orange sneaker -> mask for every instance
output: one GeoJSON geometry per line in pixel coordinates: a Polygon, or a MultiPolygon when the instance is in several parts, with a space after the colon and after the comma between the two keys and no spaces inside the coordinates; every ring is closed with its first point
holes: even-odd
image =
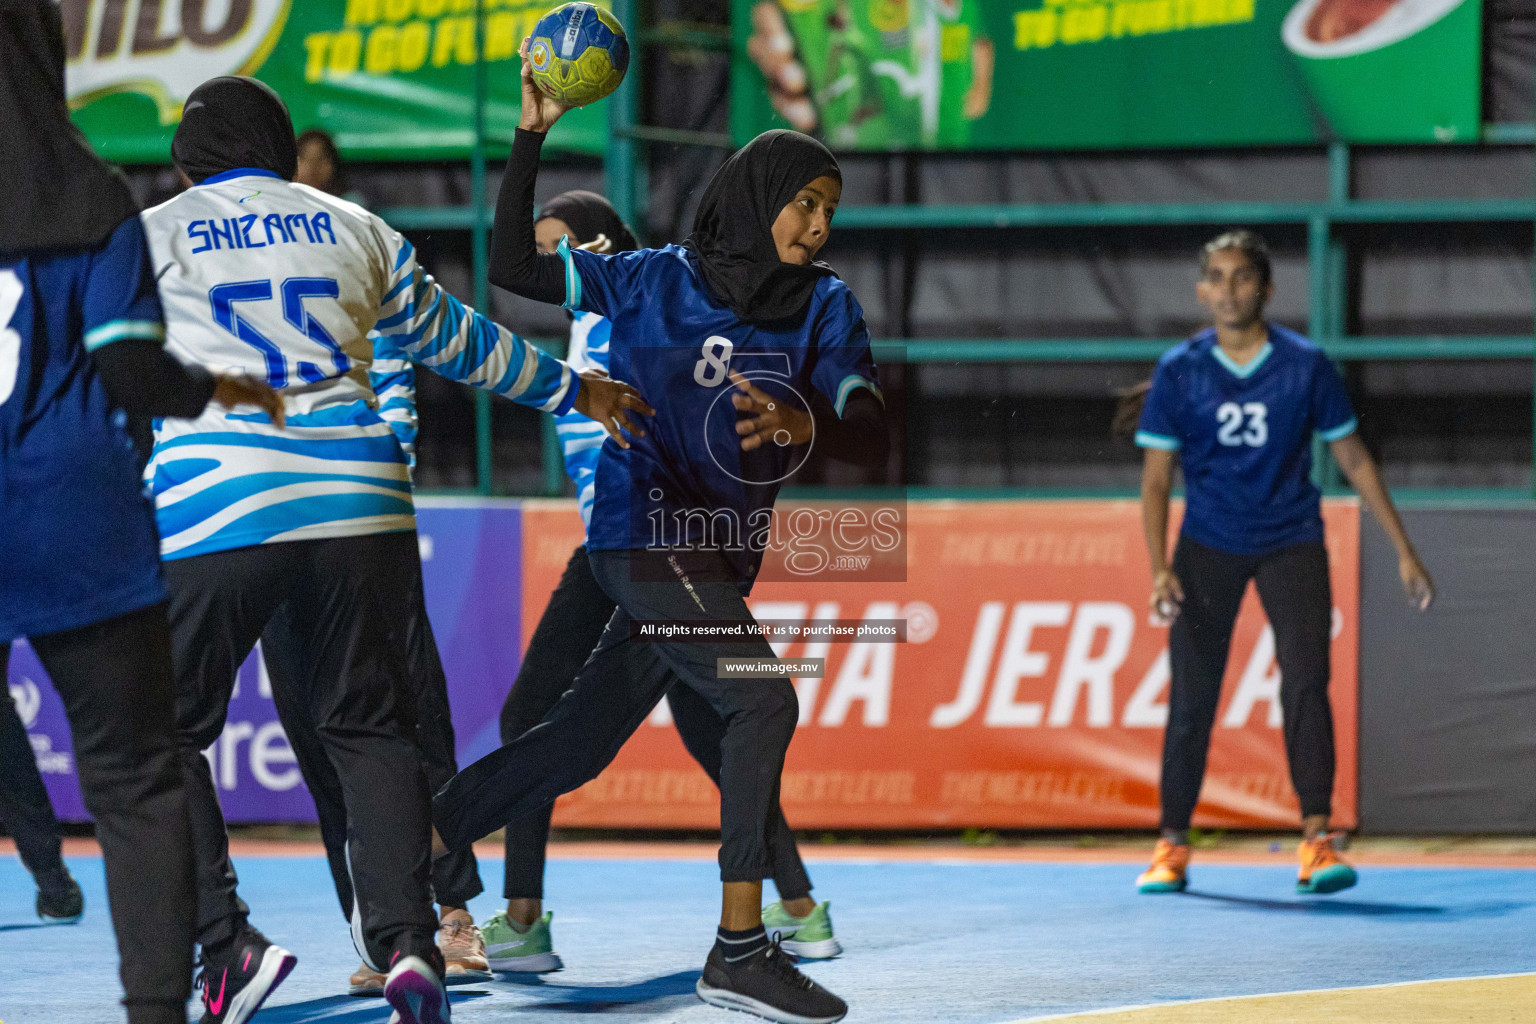
{"type": "Polygon", "coordinates": [[[1189,845],[1176,845],[1164,838],[1159,838],[1155,848],[1152,863],[1149,869],[1137,878],[1137,888],[1139,893],[1163,893],[1184,891],[1187,885],[1186,873],[1191,851],[1189,845]]]}
{"type": "Polygon", "coordinates": [[[1358,879],[1356,871],[1341,859],[1334,847],[1332,836],[1325,833],[1312,840],[1302,840],[1297,848],[1300,865],[1296,889],[1297,893],[1324,894],[1336,892],[1354,886],[1358,879]]]}

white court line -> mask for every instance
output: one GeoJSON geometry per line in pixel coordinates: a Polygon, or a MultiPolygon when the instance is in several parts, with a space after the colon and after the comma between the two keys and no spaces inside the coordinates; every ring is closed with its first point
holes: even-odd
{"type": "Polygon", "coordinates": [[[1341,992],[1396,988],[1450,982],[1483,981],[1513,978],[1536,977],[1536,972],[1516,972],[1512,973],[1436,978],[1401,982],[1273,992],[1234,996],[1224,996],[1123,1006],[1105,1009],[1039,1016],[1010,1021],[1003,1024],[1035,1024],[1083,1019],[1141,1010],[1162,1009],[1220,1002],[1236,1002],[1276,997],[1318,995],[1341,992]]]}

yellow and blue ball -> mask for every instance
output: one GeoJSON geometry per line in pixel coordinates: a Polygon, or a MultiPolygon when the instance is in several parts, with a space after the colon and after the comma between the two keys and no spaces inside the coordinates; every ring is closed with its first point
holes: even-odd
{"type": "Polygon", "coordinates": [[[623,27],[611,13],[587,2],[573,2],[552,10],[538,22],[531,36],[528,53],[534,80],[545,94],[563,103],[578,106],[587,105],[612,93],[622,80],[629,64],[629,45],[623,27]]]}

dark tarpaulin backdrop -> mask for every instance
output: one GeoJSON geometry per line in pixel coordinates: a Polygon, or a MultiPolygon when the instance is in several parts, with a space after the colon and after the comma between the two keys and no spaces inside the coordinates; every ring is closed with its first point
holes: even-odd
{"type": "Polygon", "coordinates": [[[1536,577],[1536,510],[1448,509],[1407,510],[1402,518],[1437,583],[1439,595],[1431,611],[1422,615],[1409,609],[1398,580],[1397,559],[1383,531],[1370,522],[1362,524],[1360,805],[1362,830],[1378,833],[1536,832],[1536,577]]]}

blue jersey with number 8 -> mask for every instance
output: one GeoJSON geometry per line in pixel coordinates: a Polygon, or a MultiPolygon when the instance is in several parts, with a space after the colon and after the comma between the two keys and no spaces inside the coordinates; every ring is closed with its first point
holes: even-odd
{"type": "Polygon", "coordinates": [[[1331,442],[1352,434],[1358,424],[1341,379],[1323,351],[1299,334],[1272,323],[1265,345],[1256,357],[1240,367],[1220,350],[1213,327],[1167,351],[1158,363],[1136,436],[1138,446],[1178,452],[1185,480],[1186,508],[1181,533],[1206,546],[1238,554],[1262,554],[1323,537],[1319,491],[1311,482],[1313,434],[1331,442]]]}
{"type": "Polygon", "coordinates": [[[815,445],[766,444],[751,452],[741,451],[730,373],[740,373],[773,399],[807,412],[816,391],[840,414],[851,392],[862,387],[881,397],[861,307],[843,281],[828,276],[819,282],[801,322],[769,327],[747,323],[708,294],[692,255],[678,245],[611,256],[562,249],[567,263],[567,307],[608,317],[612,322],[608,369],[613,377],[634,384],[658,413],[652,420],[640,417],[647,432],[626,450],[607,440],[599,455],[588,543],[593,550],[696,546],[725,551],[739,573],[751,576],[761,558],[761,541],[779,486],[802,466],[815,445]]]}

